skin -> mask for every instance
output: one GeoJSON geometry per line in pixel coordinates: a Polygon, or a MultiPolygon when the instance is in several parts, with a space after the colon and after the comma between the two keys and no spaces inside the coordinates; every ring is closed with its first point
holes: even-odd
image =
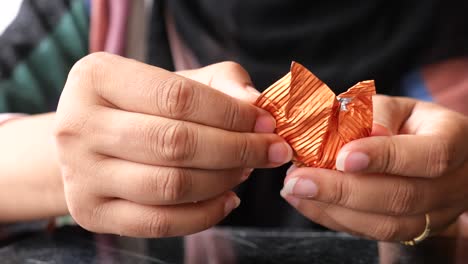
{"type": "Polygon", "coordinates": [[[467,210],[468,166],[468,118],[434,104],[405,98],[381,96],[374,96],[374,123],[373,136],[351,142],[344,146],[338,155],[336,164],[339,171],[311,168],[291,168],[285,180],[285,186],[281,194],[296,209],[311,220],[333,229],[379,240],[392,241],[399,241],[412,239],[423,232],[425,224],[424,213],[429,213],[431,221],[431,229],[433,234],[444,229],[456,220],[459,215],[467,210]]]}
{"type": "Polygon", "coordinates": [[[249,94],[247,87],[250,80],[244,70],[232,63],[205,68],[202,72],[192,71],[176,74],[132,60],[103,53],[96,53],[86,57],[77,63],[71,71],[60,100],[56,116],[55,135],[66,200],[70,214],[83,227],[94,232],[109,233],[139,237],[162,237],[191,234],[213,226],[239,205],[239,198],[230,190],[246,179],[252,168],[269,168],[282,165],[291,159],[292,150],[282,138],[272,133],[275,127],[274,119],[265,111],[210,87],[228,87],[249,94]]]}
{"type": "Polygon", "coordinates": [[[63,190],[63,186],[56,153],[53,135],[54,113],[23,117],[22,118],[10,121],[0,126],[0,223],[39,219],[66,214],[68,212],[63,190]]]}
{"type": "MultiPolygon", "coordinates": [[[[190,234],[213,226],[238,205],[238,200],[230,190],[247,178],[252,168],[279,166],[291,159],[291,151],[281,138],[272,133],[275,125],[268,113],[252,106],[259,93],[254,91],[248,74],[238,65],[230,62],[217,64],[196,70],[174,73],[109,54],[98,53],[89,56],[77,63],[70,73],[56,113],[27,117],[10,122],[0,127],[0,137],[2,149],[0,185],[4,191],[0,200],[0,222],[42,218],[70,213],[81,226],[95,232],[142,237],[159,237],[190,234]]],[[[467,209],[466,192],[468,186],[466,141],[468,128],[467,118],[436,105],[405,98],[376,96],[374,102],[374,128],[372,137],[351,142],[341,150],[337,163],[338,171],[309,168],[292,168],[286,178],[282,194],[289,203],[311,220],[333,229],[376,239],[394,241],[411,239],[421,233],[424,226],[424,213],[430,213],[434,232],[445,228],[467,209]],[[364,161],[350,157],[356,152],[363,153],[369,157],[364,161]],[[314,195],[298,194],[299,185],[304,185],[302,189],[314,195]],[[315,183],[312,192],[307,181],[315,183]]]]}
{"type": "MultiPolygon", "coordinates": [[[[94,197],[105,197],[113,200],[114,196],[124,196],[138,201],[140,205],[189,203],[188,202],[208,200],[224,194],[225,198],[235,204],[239,203],[228,190],[246,179],[251,170],[242,168],[244,162],[257,166],[275,166],[280,163],[271,163],[267,161],[269,143],[285,143],[282,139],[272,134],[266,135],[253,135],[253,133],[230,133],[226,130],[216,130],[211,139],[220,134],[223,140],[229,136],[245,146],[253,140],[261,142],[244,149],[224,149],[233,157],[228,157],[224,163],[216,162],[220,169],[205,170],[185,168],[178,170],[163,167],[135,166],[122,166],[118,159],[102,159],[100,163],[107,164],[104,168],[97,166],[86,172],[93,176],[107,174],[88,183],[79,178],[71,181],[66,177],[63,181],[61,169],[65,170],[70,167],[81,172],[93,161],[84,158],[91,152],[96,155],[93,149],[94,145],[82,140],[86,138],[93,140],[96,135],[115,137],[122,137],[122,142],[116,146],[125,152],[129,145],[127,141],[136,136],[142,144],[152,145],[142,140],[142,134],[134,135],[134,131],[118,130],[129,134],[116,135],[100,128],[91,127],[94,134],[87,134],[76,139],[75,135],[83,135],[82,131],[77,131],[70,127],[64,132],[64,125],[70,125],[70,122],[83,122],[83,128],[90,129],[89,125],[75,115],[86,114],[93,116],[102,112],[81,105],[89,102],[85,100],[76,105],[75,98],[65,98],[66,94],[79,97],[94,95],[95,89],[82,89],[82,83],[88,84],[89,78],[100,66],[111,69],[117,61],[124,72],[129,69],[134,72],[145,71],[140,76],[143,84],[140,89],[154,90],[162,81],[170,85],[169,79],[187,81],[187,89],[194,85],[205,90],[205,97],[211,96],[215,103],[222,102],[231,107],[236,113],[220,112],[216,115],[207,115],[205,109],[206,120],[213,119],[217,124],[233,126],[233,130],[255,130],[259,132],[272,132],[275,126],[274,121],[267,113],[249,105],[255,100],[259,93],[252,88],[249,76],[238,64],[227,62],[216,64],[195,70],[171,73],[133,61],[106,54],[99,53],[87,57],[78,63],[71,72],[58,114],[61,120],[57,125],[55,113],[26,116],[6,123],[0,126],[0,190],[0,223],[33,220],[70,214],[64,191],[64,184],[93,184],[96,190],[90,190],[85,185],[83,193],[74,195],[75,187],[66,188],[72,197],[88,195],[94,197]],[[61,145],[62,133],[70,133],[65,141],[80,141],[75,145],[61,145]],[[69,155],[79,158],[77,166],[68,166],[69,155]],[[55,140],[67,156],[60,162],[55,140]],[[74,156],[78,147],[86,149],[86,156],[74,156]],[[122,179],[112,172],[122,168],[122,179]],[[239,151],[252,153],[252,157],[246,154],[239,158],[239,151]],[[232,117],[230,121],[224,118],[223,113],[232,117]],[[74,89],[85,92],[74,95],[74,89]],[[189,82],[186,77],[198,82],[189,82]],[[254,146],[258,151],[250,151],[254,146]],[[192,178],[195,183],[190,186],[192,178]],[[231,165],[237,162],[237,167],[231,165]]],[[[74,210],[71,215],[80,223],[84,221],[92,222],[100,220],[93,217],[87,218],[72,198],[68,200],[74,210]]],[[[285,150],[279,150],[279,159],[290,160],[288,145],[285,150]]],[[[146,133],[153,133],[152,127],[125,126],[146,133]]],[[[100,72],[112,80],[116,74],[127,75],[126,73],[100,72]]],[[[142,124],[152,122],[152,118],[139,117],[142,124]]],[[[141,230],[143,236],[156,236],[146,230],[141,230]]],[[[208,163],[212,156],[207,155],[206,159],[194,161],[208,163]]],[[[134,234],[117,228],[114,233],[134,234]]],[[[109,115],[101,115],[96,121],[106,120],[109,115]]],[[[101,231],[100,226],[88,228],[97,232],[101,231]]],[[[216,216],[210,216],[214,221],[219,218],[219,209],[216,216]]],[[[134,77],[128,77],[127,82],[133,82],[134,77]]],[[[151,103],[146,96],[141,101],[151,103]]],[[[218,111],[223,111],[222,106],[217,104],[218,111]]],[[[188,162],[183,159],[171,162],[188,162]]],[[[160,124],[167,124],[169,120],[164,120],[160,124]]],[[[182,213],[182,218],[191,215],[182,213]]],[[[91,84],[92,88],[102,88],[91,84]]],[[[125,110],[120,114],[125,117],[125,110]]],[[[217,201],[218,206],[224,201],[217,201]]],[[[93,78],[93,82],[100,78],[93,78]]],[[[217,155],[218,159],[224,157],[217,155]]]]}

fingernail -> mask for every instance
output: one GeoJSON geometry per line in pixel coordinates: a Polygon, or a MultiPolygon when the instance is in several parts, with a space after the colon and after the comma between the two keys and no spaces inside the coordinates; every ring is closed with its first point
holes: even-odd
{"type": "Polygon", "coordinates": [[[294,207],[298,207],[299,203],[300,203],[300,199],[296,197],[289,195],[285,194],[282,189],[282,191],[280,193],[281,196],[290,204],[294,207]]]}
{"type": "Polygon", "coordinates": [[[279,164],[283,164],[290,161],[292,158],[292,150],[290,146],[285,142],[276,142],[278,143],[274,143],[269,147],[268,156],[270,163],[279,164]]]}
{"type": "Polygon", "coordinates": [[[262,114],[257,117],[256,123],[254,128],[254,132],[261,133],[272,133],[275,131],[276,127],[276,120],[269,114],[262,114]]]}
{"type": "Polygon", "coordinates": [[[293,178],[286,182],[285,186],[283,188],[282,192],[286,195],[293,195],[297,197],[313,198],[317,193],[317,189],[318,190],[317,186],[312,180],[295,177],[297,178],[293,178]]]}
{"type": "Polygon", "coordinates": [[[286,173],[286,175],[288,175],[293,172],[293,171],[297,169],[297,165],[296,167],[293,163],[293,165],[291,165],[288,169],[286,173]]]}
{"type": "Polygon", "coordinates": [[[226,216],[232,211],[240,205],[240,199],[236,196],[238,195],[232,194],[234,195],[230,195],[230,196],[227,200],[224,209],[224,215],[226,216]]]}
{"type": "Polygon", "coordinates": [[[248,85],[246,86],[246,90],[250,92],[252,94],[257,97],[260,95],[260,92],[253,87],[254,86],[248,85]]]}
{"type": "Polygon", "coordinates": [[[365,169],[369,166],[370,160],[369,156],[367,154],[360,152],[353,152],[345,151],[339,153],[336,160],[336,166],[337,170],[349,172],[357,172],[361,171],[365,169]]]}
{"type": "Polygon", "coordinates": [[[245,169],[242,177],[241,178],[241,182],[243,182],[248,179],[250,175],[254,169],[252,168],[247,168],[249,169],[245,169]]]}

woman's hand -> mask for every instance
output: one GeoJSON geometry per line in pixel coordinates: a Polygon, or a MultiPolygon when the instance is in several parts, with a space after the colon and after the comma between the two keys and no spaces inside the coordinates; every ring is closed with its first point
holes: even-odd
{"type": "MultiPolygon", "coordinates": [[[[237,89],[240,84],[251,82],[243,68],[231,63],[223,63],[197,70],[177,74],[113,55],[99,53],[90,55],[78,62],[71,71],[57,111],[56,136],[66,199],[70,213],[81,226],[92,231],[140,237],[160,237],[190,234],[207,228],[215,224],[237,207],[239,201],[231,189],[245,180],[253,167],[275,167],[291,160],[292,151],[283,139],[272,133],[275,126],[274,120],[268,113],[245,102],[233,98],[208,86],[237,89]],[[183,76],[205,82],[205,84],[189,79],[183,76]]],[[[250,98],[246,89],[244,97],[250,98]]]]}
{"type": "Polygon", "coordinates": [[[431,229],[434,233],[443,230],[468,208],[468,118],[434,104],[404,98],[381,96],[374,96],[374,123],[373,136],[351,142],[344,146],[338,154],[336,165],[339,171],[311,168],[293,168],[289,171],[281,194],[293,206],[311,220],[333,229],[379,240],[395,241],[410,240],[421,234],[425,226],[425,213],[430,215],[431,229]]]}

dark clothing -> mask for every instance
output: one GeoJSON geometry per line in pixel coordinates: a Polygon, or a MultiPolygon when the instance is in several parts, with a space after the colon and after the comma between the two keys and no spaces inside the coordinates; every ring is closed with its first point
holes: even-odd
{"type": "MultiPolygon", "coordinates": [[[[156,1],[153,23],[163,24],[162,14],[166,9],[174,17],[177,29],[183,40],[191,48],[199,62],[204,65],[226,60],[233,60],[245,67],[250,74],[257,89],[263,90],[288,71],[292,59],[302,63],[337,92],[342,92],[360,80],[375,79],[378,93],[394,95],[400,95],[399,84],[405,73],[426,64],[450,58],[468,55],[468,1],[458,0],[441,1],[437,0],[390,1],[382,0],[339,1],[283,0],[200,0],[182,1],[156,1]]],[[[302,217],[279,197],[279,192],[283,185],[285,167],[277,169],[256,170],[248,181],[237,189],[243,203],[223,222],[227,224],[269,226],[282,226],[305,227],[314,224],[302,217]]],[[[168,54],[167,41],[161,31],[152,31],[150,62],[165,67],[173,66],[163,56],[168,54]]]]}
{"type": "Polygon", "coordinates": [[[376,79],[378,92],[388,94],[399,94],[398,85],[402,75],[412,69],[428,63],[453,57],[468,56],[468,1],[460,0],[399,0],[393,1],[375,0],[342,1],[332,0],[322,1],[300,0],[287,1],[281,0],[197,0],[193,1],[166,1],[168,10],[174,16],[177,28],[181,36],[194,52],[201,64],[205,65],[225,60],[233,60],[239,62],[251,75],[257,88],[261,91],[288,71],[291,60],[296,60],[307,67],[338,92],[343,91],[357,82],[366,79],[376,79]]]}

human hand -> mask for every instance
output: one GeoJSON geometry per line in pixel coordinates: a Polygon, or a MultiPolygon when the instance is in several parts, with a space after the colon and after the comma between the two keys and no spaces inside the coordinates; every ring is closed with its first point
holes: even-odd
{"type": "Polygon", "coordinates": [[[441,231],[456,219],[468,206],[468,119],[464,116],[433,104],[410,99],[377,95],[374,99],[374,127],[372,136],[350,142],[341,149],[337,157],[336,166],[339,171],[313,168],[292,168],[287,175],[282,195],[288,202],[309,219],[332,229],[346,232],[378,240],[393,241],[403,241],[413,239],[423,232],[425,225],[425,213],[429,214],[431,231],[436,232],[441,231]]]}
{"type": "Polygon", "coordinates": [[[272,133],[275,126],[274,119],[266,112],[248,103],[233,98],[204,84],[182,77],[187,76],[220,87],[229,80],[238,85],[250,81],[246,72],[229,62],[177,74],[131,60],[103,53],[96,53],[88,56],[77,63],[70,73],[57,110],[55,135],[57,143],[67,205],[71,214],[78,224],[91,231],[141,237],[160,237],[190,234],[207,228],[215,224],[237,207],[239,201],[231,189],[246,179],[252,167],[276,167],[291,159],[292,151],[283,139],[272,133]]]}

